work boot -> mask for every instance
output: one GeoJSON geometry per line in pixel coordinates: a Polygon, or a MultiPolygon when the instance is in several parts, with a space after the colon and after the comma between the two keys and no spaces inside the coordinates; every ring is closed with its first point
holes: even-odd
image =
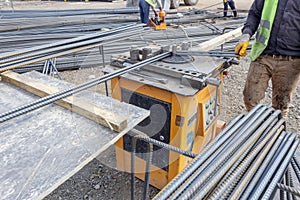
{"type": "Polygon", "coordinates": [[[237,17],[237,11],[233,11],[234,18],[235,17],[237,17]]]}

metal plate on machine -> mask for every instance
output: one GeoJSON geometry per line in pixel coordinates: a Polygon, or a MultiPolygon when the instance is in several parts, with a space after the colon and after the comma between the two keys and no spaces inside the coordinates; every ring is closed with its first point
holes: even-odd
{"type": "Polygon", "coordinates": [[[168,57],[162,60],[163,62],[175,64],[180,64],[192,62],[194,60],[192,56],[170,56],[172,57],[168,57]]]}
{"type": "MultiPolygon", "coordinates": [[[[139,130],[146,134],[150,137],[156,140],[169,144],[170,142],[170,134],[171,108],[171,104],[160,100],[156,99],[131,91],[124,89],[121,90],[122,101],[126,102],[145,109],[150,110],[150,116],[148,117],[136,126],[135,129],[139,130]]],[[[162,169],[168,172],[169,158],[169,151],[153,145],[153,164],[162,169]]],[[[137,141],[136,150],[136,155],[144,159],[148,150],[148,146],[146,142],[142,141],[137,141]]],[[[131,141],[132,137],[128,135],[124,135],[124,150],[131,152],[132,148],[131,141]]]]}
{"type": "MultiPolygon", "coordinates": [[[[211,74],[218,69],[222,67],[226,59],[222,58],[206,56],[194,56],[192,62],[182,63],[172,63],[161,61],[156,62],[143,67],[138,70],[135,70],[121,76],[125,78],[143,84],[149,85],[178,94],[185,96],[192,96],[194,95],[205,86],[205,79],[211,74]]],[[[107,73],[120,69],[117,67],[111,66],[105,69],[107,73]]],[[[123,55],[120,60],[126,64],[131,64],[126,61],[129,58],[123,55]]]]}

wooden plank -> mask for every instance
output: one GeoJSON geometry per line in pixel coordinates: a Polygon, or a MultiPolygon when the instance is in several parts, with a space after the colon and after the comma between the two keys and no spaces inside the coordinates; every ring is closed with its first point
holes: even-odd
{"type": "MultiPolygon", "coordinates": [[[[126,128],[127,124],[127,120],[123,117],[122,117],[117,114],[103,109],[87,101],[75,96],[71,96],[55,102],[56,104],[61,106],[76,113],[84,116],[100,124],[110,128],[115,131],[120,132],[126,128]]],[[[2,80],[6,82],[17,86],[18,87],[23,89],[36,95],[42,97],[59,92],[60,91],[56,88],[51,87],[37,81],[28,78],[22,75],[11,71],[8,71],[1,74],[2,80]]]]}
{"type": "Polygon", "coordinates": [[[242,31],[241,33],[242,27],[235,29],[229,32],[216,37],[210,40],[203,42],[196,46],[190,49],[191,50],[197,50],[208,51],[213,49],[225,43],[242,35],[242,31]]]}

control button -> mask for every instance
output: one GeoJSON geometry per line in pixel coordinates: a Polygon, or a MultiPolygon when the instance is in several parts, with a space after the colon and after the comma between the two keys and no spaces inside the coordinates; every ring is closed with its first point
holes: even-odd
{"type": "Polygon", "coordinates": [[[161,141],[164,141],[164,136],[161,135],[160,138],[161,141]]]}

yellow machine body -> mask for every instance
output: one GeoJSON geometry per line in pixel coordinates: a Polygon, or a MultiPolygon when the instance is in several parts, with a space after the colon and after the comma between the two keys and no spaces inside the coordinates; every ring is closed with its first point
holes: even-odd
{"type": "Polygon", "coordinates": [[[148,24],[148,25],[152,27],[156,30],[165,30],[167,25],[165,21],[165,12],[162,10],[160,10],[158,16],[159,16],[159,20],[157,19],[150,18],[148,24]]]}
{"type": "MultiPolygon", "coordinates": [[[[225,124],[223,122],[220,126],[218,118],[220,111],[219,105],[223,76],[222,69],[224,68],[226,59],[200,56],[196,57],[186,56],[183,63],[177,56],[172,56],[157,62],[152,63],[137,70],[122,75],[111,80],[112,97],[121,101],[132,104],[145,109],[150,110],[150,116],[134,128],[159,141],[179,148],[186,151],[198,154],[216,135],[219,128],[225,124]],[[210,79],[218,80],[217,83],[213,81],[207,81],[210,79]]],[[[158,147],[154,145],[151,165],[150,180],[151,185],[161,189],[186,167],[186,166],[192,159],[169,150],[158,147]]],[[[116,144],[116,152],[117,168],[127,172],[131,172],[132,135],[128,134],[119,139],[116,144]]],[[[136,63],[141,57],[137,52],[143,52],[142,58],[146,58],[150,55],[144,55],[145,52],[155,55],[156,53],[147,49],[139,50],[133,49],[129,55],[122,55],[111,60],[111,66],[106,72],[106,74],[132,63],[136,63]]],[[[145,171],[148,149],[148,144],[143,141],[137,141],[136,148],[135,167],[135,176],[143,180],[145,175],[145,171]]]]}
{"type": "Polygon", "coordinates": [[[167,22],[162,22],[158,24],[156,24],[151,18],[148,23],[150,27],[151,26],[152,27],[156,30],[165,30],[167,26],[166,23],[167,22]]]}

